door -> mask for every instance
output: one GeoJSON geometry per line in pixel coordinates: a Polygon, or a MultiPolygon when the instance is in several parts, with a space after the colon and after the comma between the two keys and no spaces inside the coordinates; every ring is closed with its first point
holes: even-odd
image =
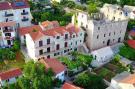
{"type": "Polygon", "coordinates": [[[110,44],[110,38],[107,42],[107,46],[111,45],[110,44]]]}
{"type": "Polygon", "coordinates": [[[56,45],[56,50],[59,50],[60,48],[59,44],[56,45]]]}
{"type": "Polygon", "coordinates": [[[10,45],[11,45],[11,41],[9,40],[7,40],[7,44],[10,45]]]}
{"type": "Polygon", "coordinates": [[[119,37],[118,40],[118,42],[121,42],[121,37],[119,37]]]}

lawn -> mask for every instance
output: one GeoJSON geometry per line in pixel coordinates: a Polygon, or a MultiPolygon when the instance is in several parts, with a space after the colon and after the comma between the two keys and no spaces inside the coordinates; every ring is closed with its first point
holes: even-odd
{"type": "Polygon", "coordinates": [[[121,47],[120,50],[119,54],[122,56],[131,60],[135,60],[135,49],[132,48],[126,45],[126,46],[121,47]]]}
{"type": "Polygon", "coordinates": [[[25,63],[23,54],[19,51],[16,53],[16,59],[14,60],[6,60],[2,62],[0,62],[0,72],[8,70],[14,68],[19,68],[17,67],[22,68],[23,68],[23,66],[25,63]]]}

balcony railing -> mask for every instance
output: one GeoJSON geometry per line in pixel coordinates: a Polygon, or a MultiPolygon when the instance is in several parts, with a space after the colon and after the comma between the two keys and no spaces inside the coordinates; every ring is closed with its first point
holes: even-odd
{"type": "Polygon", "coordinates": [[[22,21],[24,22],[30,20],[27,18],[23,18],[22,21]]]}
{"type": "Polygon", "coordinates": [[[28,12],[22,12],[21,15],[28,15],[28,12]]]}
{"type": "Polygon", "coordinates": [[[4,30],[2,31],[4,32],[13,32],[13,29],[6,29],[4,30]]]}
{"type": "Polygon", "coordinates": [[[6,36],[5,39],[8,40],[12,40],[16,38],[14,37],[6,36]]]}
{"type": "Polygon", "coordinates": [[[13,13],[9,13],[11,14],[5,14],[5,17],[8,17],[13,16],[13,13]]]}

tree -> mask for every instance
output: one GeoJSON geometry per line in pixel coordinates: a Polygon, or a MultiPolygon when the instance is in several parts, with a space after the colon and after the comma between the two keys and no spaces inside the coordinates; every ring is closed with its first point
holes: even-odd
{"type": "Polygon", "coordinates": [[[87,73],[83,73],[81,74],[75,79],[73,83],[76,85],[86,89],[105,89],[105,86],[103,82],[102,78],[94,74],[87,73]]]}
{"type": "Polygon", "coordinates": [[[88,9],[87,7],[89,14],[98,12],[97,5],[96,3],[92,2],[90,4],[89,2],[88,9]]]}
{"type": "Polygon", "coordinates": [[[119,63],[121,57],[119,56],[121,55],[115,55],[112,61],[115,63],[119,63]]]}
{"type": "Polygon", "coordinates": [[[51,71],[52,73],[51,69],[48,74],[48,72],[45,72],[45,68],[43,64],[36,62],[38,63],[34,63],[33,61],[28,62],[24,67],[24,70],[23,71],[24,77],[19,78],[18,81],[18,85],[19,85],[21,89],[51,89],[52,87],[52,75],[51,71]]]}
{"type": "Polygon", "coordinates": [[[127,30],[132,30],[135,26],[135,20],[129,20],[127,28],[129,29],[127,30]]]}

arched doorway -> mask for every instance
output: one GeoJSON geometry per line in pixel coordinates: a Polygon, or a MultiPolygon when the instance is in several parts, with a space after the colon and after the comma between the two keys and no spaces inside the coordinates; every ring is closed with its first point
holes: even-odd
{"type": "Polygon", "coordinates": [[[110,44],[110,38],[107,42],[107,46],[111,45],[110,44]]]}
{"type": "Polygon", "coordinates": [[[121,42],[121,37],[119,37],[118,40],[118,42],[121,42]]]}

